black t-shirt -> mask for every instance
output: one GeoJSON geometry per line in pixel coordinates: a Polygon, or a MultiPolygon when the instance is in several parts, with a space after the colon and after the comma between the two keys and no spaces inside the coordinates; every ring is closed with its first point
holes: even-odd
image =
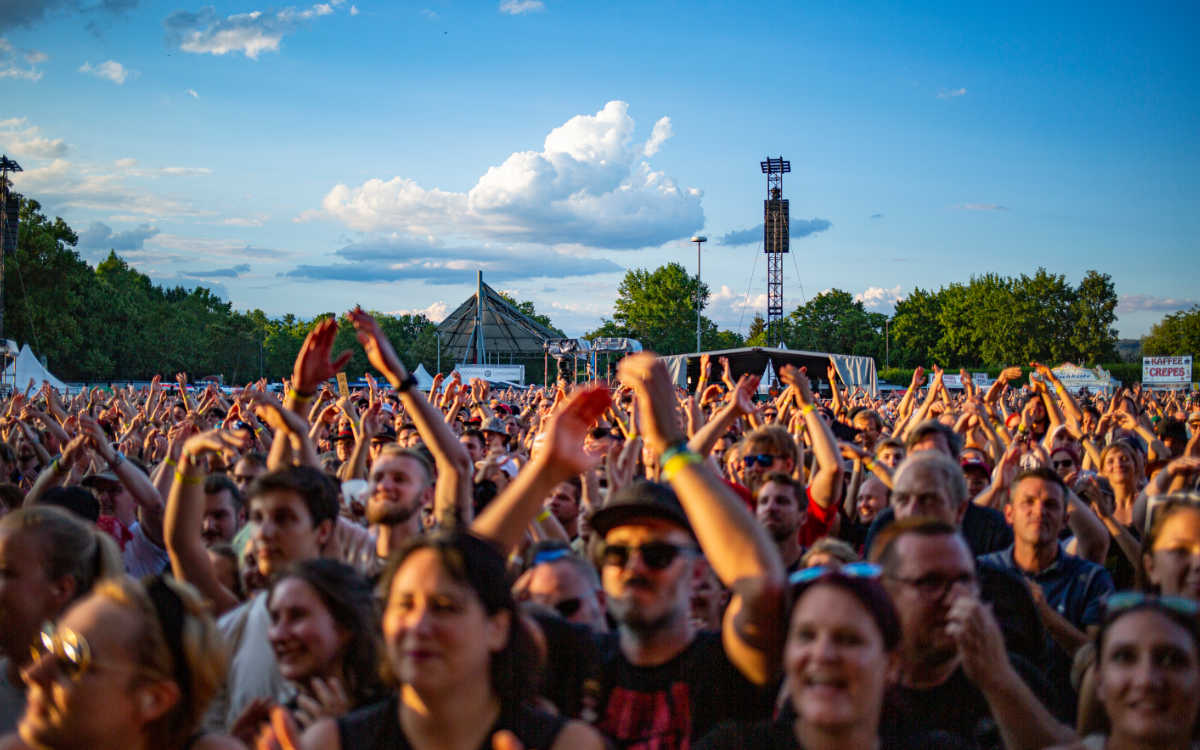
{"type": "Polygon", "coordinates": [[[727,719],[756,720],[771,715],[771,691],[748,681],[726,657],[719,632],[702,632],[674,659],[655,667],[639,667],[630,663],[621,652],[617,636],[613,634],[599,641],[600,687],[601,702],[596,726],[620,748],[631,750],[684,750],[720,722],[727,719]]]}
{"type": "MultiPolygon", "coordinates": [[[[795,713],[789,713],[781,718],[771,721],[745,722],[723,722],[696,744],[695,750],[804,750],[803,746],[796,737],[794,727],[795,713]]],[[[909,738],[879,737],[879,750],[967,750],[968,746],[958,738],[944,733],[935,732],[909,738]]]]}
{"type": "MultiPolygon", "coordinates": [[[[901,737],[938,737],[947,742],[961,742],[962,747],[978,750],[999,750],[1003,747],[998,728],[983,693],[967,678],[961,666],[940,686],[922,690],[908,688],[898,684],[890,686],[885,696],[880,728],[881,735],[901,737]]],[[[1039,671],[1019,656],[1010,653],[1011,665],[1045,706],[1049,696],[1049,689],[1039,671]]]]}
{"type": "MultiPolygon", "coordinates": [[[[342,750],[408,750],[411,746],[399,722],[398,699],[396,694],[387,699],[367,706],[341,717],[336,721],[342,750]]],[[[502,730],[511,731],[528,749],[546,750],[552,746],[567,720],[532,708],[522,706],[503,710],[478,750],[492,750],[492,735],[502,730]]]]}

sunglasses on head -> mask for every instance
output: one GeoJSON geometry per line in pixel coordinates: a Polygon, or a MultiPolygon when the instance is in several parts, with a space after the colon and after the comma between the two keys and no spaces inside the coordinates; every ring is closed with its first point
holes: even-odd
{"type": "Polygon", "coordinates": [[[1104,620],[1109,623],[1119,615],[1138,608],[1155,608],[1165,610],[1187,618],[1193,619],[1200,615],[1200,603],[1190,599],[1174,596],[1163,596],[1132,591],[1114,593],[1108,596],[1103,605],[1104,620]]]}
{"type": "Polygon", "coordinates": [[[837,574],[852,578],[879,578],[882,572],[880,566],[869,562],[854,562],[839,566],[819,565],[795,571],[790,575],[788,580],[789,584],[794,585],[810,583],[832,574],[837,574]]]}
{"type": "Polygon", "coordinates": [[[633,552],[637,551],[646,567],[655,570],[662,570],[668,567],[680,553],[697,551],[695,547],[687,545],[679,545],[667,542],[650,542],[639,546],[620,544],[606,544],[603,553],[603,561],[605,565],[612,565],[622,568],[626,567],[633,552]]]}
{"type": "Polygon", "coordinates": [[[742,460],[744,465],[748,468],[756,464],[762,468],[766,468],[774,464],[778,457],[770,454],[757,454],[744,456],[742,460]]]}

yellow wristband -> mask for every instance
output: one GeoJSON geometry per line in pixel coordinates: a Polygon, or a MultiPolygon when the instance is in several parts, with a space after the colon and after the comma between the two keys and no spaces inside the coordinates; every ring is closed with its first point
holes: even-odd
{"type": "Polygon", "coordinates": [[[662,472],[663,478],[669,481],[684,467],[701,463],[704,459],[697,453],[690,451],[680,451],[673,456],[662,466],[662,472]]]}
{"type": "Polygon", "coordinates": [[[812,404],[807,404],[802,406],[800,410],[802,415],[807,415],[815,410],[815,406],[812,404]]]}
{"type": "Polygon", "coordinates": [[[548,519],[552,512],[547,508],[542,511],[536,518],[536,522],[543,522],[548,519]]]}
{"type": "Polygon", "coordinates": [[[163,461],[166,465],[174,467],[177,466],[177,462],[169,456],[163,461]]]}
{"type": "Polygon", "coordinates": [[[206,475],[192,476],[184,475],[183,473],[177,470],[174,474],[176,482],[186,485],[196,485],[203,484],[206,478],[206,475]]]}
{"type": "Polygon", "coordinates": [[[874,462],[868,458],[862,461],[863,467],[868,471],[872,471],[874,466],[874,462]]]}

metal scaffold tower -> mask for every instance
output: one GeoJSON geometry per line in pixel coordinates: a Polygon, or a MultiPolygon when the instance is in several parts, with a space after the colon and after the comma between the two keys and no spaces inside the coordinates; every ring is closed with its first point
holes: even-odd
{"type": "Polygon", "coordinates": [[[768,157],[760,163],[762,172],[767,175],[767,197],[764,201],[764,251],[767,256],[767,285],[768,289],[766,326],[768,346],[778,346],[782,341],[783,287],[782,254],[789,252],[790,243],[789,228],[789,201],[782,197],[783,175],[790,172],[790,162],[781,157],[775,158],[768,157]]]}

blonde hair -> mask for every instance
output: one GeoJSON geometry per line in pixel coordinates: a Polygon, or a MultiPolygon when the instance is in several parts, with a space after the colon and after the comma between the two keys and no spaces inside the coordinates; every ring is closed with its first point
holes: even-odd
{"type": "Polygon", "coordinates": [[[146,586],[157,585],[152,577],[139,582],[127,576],[105,580],[96,586],[95,593],[133,612],[141,625],[128,636],[138,664],[180,686],[181,698],[169,711],[146,726],[146,731],[152,747],[183,747],[197,728],[211,699],[225,679],[228,665],[227,648],[208,610],[208,604],[192,586],[166,576],[158,578],[180,601],[182,607],[181,650],[186,665],[175,664],[162,621],[146,586]],[[183,673],[187,675],[186,684],[181,681],[183,673]]]}

